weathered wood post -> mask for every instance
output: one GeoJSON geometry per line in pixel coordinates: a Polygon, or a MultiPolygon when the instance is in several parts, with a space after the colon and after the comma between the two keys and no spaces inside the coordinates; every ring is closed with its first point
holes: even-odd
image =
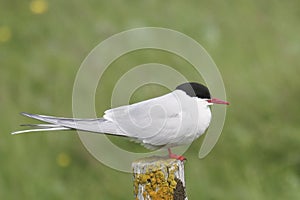
{"type": "Polygon", "coordinates": [[[134,194],[135,200],[156,200],[160,199],[171,200],[187,200],[185,188],[184,173],[184,162],[179,160],[162,157],[148,157],[136,161],[132,163],[133,172],[134,190],[134,194]]]}

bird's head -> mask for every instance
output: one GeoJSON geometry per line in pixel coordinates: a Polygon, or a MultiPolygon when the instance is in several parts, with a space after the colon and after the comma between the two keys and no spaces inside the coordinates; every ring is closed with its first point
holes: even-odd
{"type": "Polygon", "coordinates": [[[189,83],[184,83],[176,87],[177,90],[181,90],[191,97],[196,97],[207,101],[210,105],[215,104],[222,104],[229,105],[229,102],[215,98],[211,98],[210,92],[209,91],[207,87],[201,84],[194,82],[187,82],[189,83]]]}

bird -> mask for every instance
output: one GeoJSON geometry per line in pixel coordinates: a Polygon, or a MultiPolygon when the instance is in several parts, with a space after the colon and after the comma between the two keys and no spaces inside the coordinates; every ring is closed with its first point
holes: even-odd
{"type": "Polygon", "coordinates": [[[55,131],[66,130],[77,130],[101,134],[120,136],[128,138],[133,141],[139,143],[149,150],[163,148],[168,149],[168,157],[179,160],[187,160],[184,156],[172,153],[171,148],[182,145],[190,144],[205,132],[211,121],[211,113],[210,106],[214,104],[222,104],[229,105],[229,102],[215,98],[212,98],[209,89],[203,84],[195,82],[186,82],[178,86],[172,91],[166,94],[143,101],[106,110],[102,118],[89,118],[87,119],[58,117],[22,112],[21,114],[27,117],[35,119],[47,123],[45,124],[26,124],[22,126],[32,127],[30,129],[12,132],[12,134],[18,134],[30,132],[55,131]]]}

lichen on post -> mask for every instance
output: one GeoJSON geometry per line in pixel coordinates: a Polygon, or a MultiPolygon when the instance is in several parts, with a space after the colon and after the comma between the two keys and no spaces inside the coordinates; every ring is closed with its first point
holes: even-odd
{"type": "Polygon", "coordinates": [[[171,200],[187,200],[185,189],[184,174],[184,162],[179,160],[162,157],[149,157],[142,159],[138,160],[132,163],[134,184],[134,196],[136,200],[156,200],[160,199],[171,200]]]}

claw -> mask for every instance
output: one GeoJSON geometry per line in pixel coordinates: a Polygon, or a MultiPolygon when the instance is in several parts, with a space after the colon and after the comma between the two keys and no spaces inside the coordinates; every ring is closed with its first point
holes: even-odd
{"type": "Polygon", "coordinates": [[[169,159],[170,158],[176,159],[182,161],[188,160],[183,156],[177,155],[173,153],[172,153],[170,148],[168,148],[169,155],[169,159]]]}

